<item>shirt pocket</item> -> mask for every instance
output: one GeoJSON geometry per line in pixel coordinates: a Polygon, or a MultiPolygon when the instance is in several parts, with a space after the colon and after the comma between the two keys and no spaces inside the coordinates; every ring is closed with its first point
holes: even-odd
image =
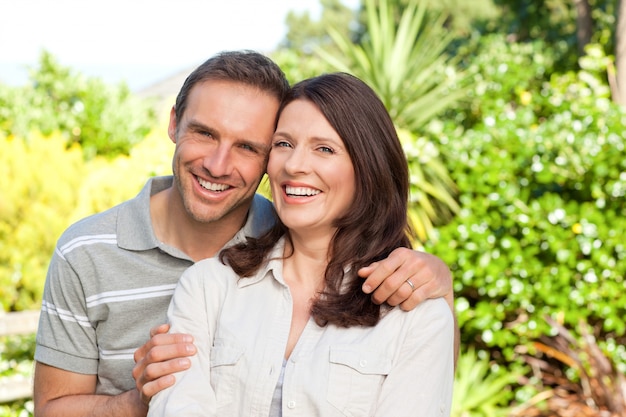
{"type": "Polygon", "coordinates": [[[215,339],[212,347],[210,360],[211,372],[211,383],[215,393],[218,410],[222,407],[227,406],[235,400],[235,394],[240,389],[239,385],[242,359],[245,349],[240,343],[235,340],[229,339],[215,339]]]}
{"type": "Polygon", "coordinates": [[[327,397],[328,401],[344,415],[354,417],[372,415],[378,400],[382,385],[392,366],[392,361],[383,352],[374,350],[366,346],[352,345],[330,346],[329,365],[329,379],[327,397]]]}

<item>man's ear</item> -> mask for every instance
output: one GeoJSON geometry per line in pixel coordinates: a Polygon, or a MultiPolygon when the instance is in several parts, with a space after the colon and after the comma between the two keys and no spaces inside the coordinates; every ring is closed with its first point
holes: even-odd
{"type": "Polygon", "coordinates": [[[173,143],[176,143],[176,136],[177,122],[176,115],[175,106],[172,106],[172,108],[170,112],[170,117],[168,129],[168,135],[173,143]]]}

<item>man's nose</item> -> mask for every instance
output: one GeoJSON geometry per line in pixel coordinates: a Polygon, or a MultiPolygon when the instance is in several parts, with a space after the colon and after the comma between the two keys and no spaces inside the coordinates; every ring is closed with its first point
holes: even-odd
{"type": "Polygon", "coordinates": [[[231,152],[231,147],[224,144],[220,144],[211,150],[211,153],[204,158],[204,166],[213,177],[222,177],[230,175],[232,169],[231,152]]]}

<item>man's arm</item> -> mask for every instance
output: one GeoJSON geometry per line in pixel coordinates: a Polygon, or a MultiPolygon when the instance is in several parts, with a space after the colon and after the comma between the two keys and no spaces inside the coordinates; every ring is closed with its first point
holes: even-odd
{"type": "Polygon", "coordinates": [[[169,329],[169,325],[162,325],[151,330],[151,339],[135,353],[136,366],[133,370],[137,388],[114,396],[95,394],[97,376],[71,372],[36,362],[34,380],[34,394],[35,416],[40,417],[71,417],[75,416],[106,417],[146,417],[151,397],[160,391],[174,384],[175,378],[172,374],[189,368],[191,361],[186,357],[197,353],[191,336],[182,334],[165,334],[169,329]]]}
{"type": "Polygon", "coordinates": [[[455,364],[458,357],[460,345],[460,330],[458,326],[454,306],[454,298],[451,272],[446,264],[438,257],[427,253],[405,248],[397,248],[387,258],[359,270],[359,276],[365,279],[362,287],[364,292],[372,294],[372,299],[377,303],[385,302],[393,306],[399,306],[406,311],[414,309],[418,304],[427,299],[443,297],[446,301],[453,314],[455,323],[454,342],[455,364]],[[413,285],[407,284],[408,279],[413,285]]]}
{"type": "Polygon", "coordinates": [[[138,390],[131,390],[115,396],[99,395],[95,394],[97,376],[75,373],[36,362],[34,380],[34,414],[38,417],[82,417],[86,416],[95,417],[143,417],[147,415],[147,408],[140,399],[138,390]]]}

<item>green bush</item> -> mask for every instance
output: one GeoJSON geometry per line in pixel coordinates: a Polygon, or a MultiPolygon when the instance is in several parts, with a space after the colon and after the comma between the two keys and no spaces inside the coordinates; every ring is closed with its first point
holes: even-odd
{"type": "Polygon", "coordinates": [[[17,375],[30,376],[32,369],[32,361],[34,356],[35,344],[35,334],[26,336],[8,336],[0,337],[0,344],[3,354],[0,364],[0,378],[9,375],[17,375]]]}
{"type": "Polygon", "coordinates": [[[537,69],[528,58],[533,55],[532,48],[524,55],[502,53],[491,57],[504,72],[477,89],[477,98],[500,91],[501,99],[488,99],[478,113],[480,118],[472,129],[462,132],[453,121],[431,126],[433,136],[438,138],[448,167],[460,191],[461,213],[456,219],[438,230],[438,240],[427,245],[426,249],[442,257],[453,269],[457,301],[456,306],[464,344],[490,347],[491,353],[505,361],[515,360],[517,347],[551,331],[542,317],[547,314],[574,329],[581,318],[596,328],[602,348],[612,355],[623,371],[626,362],[624,317],[626,313],[626,247],[623,236],[626,225],[626,161],[625,157],[626,112],[610,102],[602,74],[607,58],[591,46],[593,54],[580,62],[582,71],[552,76],[549,82],[512,85],[506,71],[520,72],[520,66],[528,64],[527,73],[532,74],[537,69]]]}
{"type": "MultiPolygon", "coordinates": [[[[484,118],[508,110],[527,100],[530,91],[540,92],[544,82],[555,72],[556,63],[564,52],[566,45],[549,46],[541,40],[525,43],[509,42],[505,35],[499,34],[484,36],[476,34],[468,43],[459,48],[458,53],[465,56],[465,61],[470,68],[469,72],[475,74],[475,87],[461,104],[447,113],[445,119],[465,128],[470,128],[483,122],[484,118]]],[[[540,113],[543,109],[533,109],[540,113]]]]}
{"type": "Polygon", "coordinates": [[[86,157],[91,158],[97,155],[114,156],[120,154],[128,154],[132,146],[140,142],[149,132],[157,119],[151,103],[134,97],[124,83],[117,86],[108,85],[98,78],[88,78],[60,65],[50,53],[43,52],[40,59],[39,67],[31,71],[29,84],[23,87],[11,87],[0,85],[0,132],[27,139],[32,131],[42,132],[46,136],[58,131],[65,139],[68,147],[75,143],[80,144],[86,157]]]}
{"type": "Polygon", "coordinates": [[[489,358],[482,354],[486,352],[476,352],[474,348],[469,348],[467,352],[462,352],[458,359],[454,384],[451,417],[506,417],[511,410],[510,405],[513,398],[512,386],[518,383],[518,379],[523,375],[521,371],[511,371],[490,363],[489,358]]]}
{"type": "Polygon", "coordinates": [[[0,404],[0,417],[30,417],[34,415],[34,405],[32,399],[23,399],[25,400],[20,400],[6,404],[0,404]]]}
{"type": "Polygon", "coordinates": [[[103,211],[119,203],[135,196],[151,176],[171,174],[172,157],[174,150],[174,145],[167,135],[167,125],[157,128],[130,151],[130,155],[120,155],[113,159],[96,158],[87,162],[87,171],[78,190],[78,202],[69,219],[73,222],[91,214],[103,211]]]}

